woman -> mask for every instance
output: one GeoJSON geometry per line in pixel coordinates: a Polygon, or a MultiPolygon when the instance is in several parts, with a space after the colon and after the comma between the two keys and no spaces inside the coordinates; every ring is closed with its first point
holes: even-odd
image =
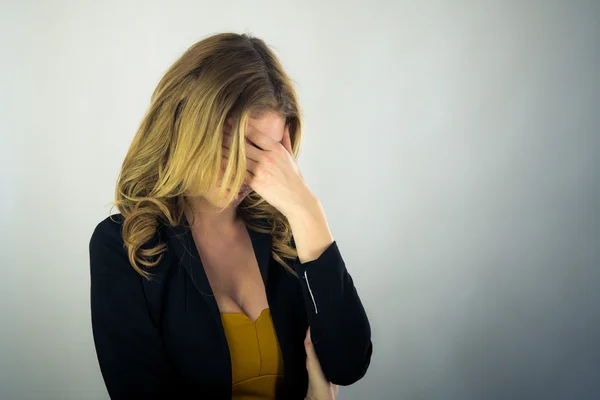
{"type": "Polygon", "coordinates": [[[321,204],[308,187],[295,160],[301,141],[301,118],[296,93],[276,56],[261,40],[247,35],[224,33],[208,37],[192,46],[170,67],[154,91],[149,109],[125,157],[117,184],[115,205],[121,210],[97,224],[90,241],[92,327],[100,368],[111,398],[218,399],[335,399],[339,385],[349,385],[363,377],[370,363],[372,348],[370,323],[327,223],[321,204]]]}

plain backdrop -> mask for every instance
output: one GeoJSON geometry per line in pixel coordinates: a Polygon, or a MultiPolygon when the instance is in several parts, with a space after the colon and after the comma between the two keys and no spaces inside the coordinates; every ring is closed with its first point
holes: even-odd
{"type": "Polygon", "coordinates": [[[330,226],[371,320],[374,347],[371,368],[361,381],[340,391],[339,399],[600,399],[600,1],[237,1],[111,1],[2,1],[0,8],[0,218],[0,399],[108,399],[93,347],[90,319],[88,241],[96,224],[107,217],[120,165],[161,75],[191,45],[209,34],[225,31],[255,34],[270,44],[295,82],[305,117],[305,138],[299,160],[305,179],[324,205],[330,226]]]}

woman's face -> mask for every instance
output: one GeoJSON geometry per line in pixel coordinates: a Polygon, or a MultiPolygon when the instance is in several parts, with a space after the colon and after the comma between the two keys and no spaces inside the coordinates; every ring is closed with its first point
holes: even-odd
{"type": "MultiPolygon", "coordinates": [[[[281,142],[284,134],[285,126],[285,120],[280,114],[273,111],[265,111],[257,118],[249,118],[246,130],[257,130],[266,135],[279,142],[281,142]]],[[[217,186],[210,191],[206,197],[212,203],[221,207],[225,204],[218,204],[215,199],[221,185],[221,182],[224,175],[224,168],[222,168],[220,172],[219,179],[217,186]]],[[[231,206],[237,207],[241,202],[252,190],[248,185],[244,184],[240,192],[236,194],[236,195],[231,206]]],[[[253,145],[247,140],[247,145],[253,145]]],[[[246,176],[250,173],[245,170],[246,176]]],[[[227,189],[227,194],[229,194],[230,188],[227,189]]]]}

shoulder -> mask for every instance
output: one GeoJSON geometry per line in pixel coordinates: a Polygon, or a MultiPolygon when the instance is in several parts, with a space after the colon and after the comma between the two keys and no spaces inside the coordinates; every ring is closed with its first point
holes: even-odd
{"type": "MultiPolygon", "coordinates": [[[[131,264],[129,257],[129,252],[125,244],[122,232],[125,218],[120,212],[109,216],[97,223],[90,238],[89,245],[90,265],[92,275],[99,273],[117,274],[122,276],[141,277],[131,264]]],[[[162,238],[162,224],[153,237],[140,245],[142,249],[154,248],[162,238]]],[[[150,272],[154,272],[161,268],[154,268],[150,272]]],[[[141,269],[146,269],[143,265],[141,269]]]]}
{"type": "Polygon", "coordinates": [[[90,250],[94,249],[98,247],[113,246],[117,244],[122,246],[124,242],[122,235],[122,228],[124,217],[119,212],[118,214],[114,214],[107,217],[98,223],[95,227],[91,236],[90,243],[90,250]]]}
{"type": "Polygon", "coordinates": [[[125,274],[130,271],[135,273],[128,260],[128,253],[123,241],[122,230],[122,226],[124,218],[120,213],[108,216],[97,224],[94,229],[89,242],[89,249],[91,273],[95,275],[99,273],[114,273],[125,274]]]}
{"type": "Polygon", "coordinates": [[[96,225],[92,235],[92,240],[105,240],[106,236],[110,236],[116,239],[122,239],[121,231],[124,220],[123,214],[117,213],[107,217],[101,221],[96,225]]]}

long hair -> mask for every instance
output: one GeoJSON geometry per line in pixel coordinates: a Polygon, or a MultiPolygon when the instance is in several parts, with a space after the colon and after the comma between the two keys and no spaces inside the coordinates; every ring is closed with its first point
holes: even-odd
{"type": "MultiPolygon", "coordinates": [[[[191,46],[167,71],[152,94],[150,104],[125,157],[117,182],[113,207],[117,206],[124,218],[122,233],[129,260],[133,268],[143,277],[150,280],[152,276],[144,267],[154,267],[161,261],[167,243],[156,242],[154,247],[145,246],[155,235],[162,224],[177,226],[183,222],[185,209],[192,209],[188,196],[204,195],[216,186],[222,166],[223,129],[227,119],[232,117],[234,122],[232,130],[233,143],[217,197],[229,205],[244,183],[244,175],[235,171],[246,171],[245,130],[247,119],[269,109],[279,113],[288,124],[294,159],[298,156],[301,139],[301,113],[295,91],[289,78],[273,51],[260,39],[246,34],[220,33],[205,38],[191,46]]],[[[283,260],[297,257],[290,226],[285,216],[253,191],[241,202],[236,211],[250,230],[272,234],[272,257],[295,277],[295,271],[283,260]],[[252,219],[261,219],[269,224],[255,224],[252,219]]]]}

